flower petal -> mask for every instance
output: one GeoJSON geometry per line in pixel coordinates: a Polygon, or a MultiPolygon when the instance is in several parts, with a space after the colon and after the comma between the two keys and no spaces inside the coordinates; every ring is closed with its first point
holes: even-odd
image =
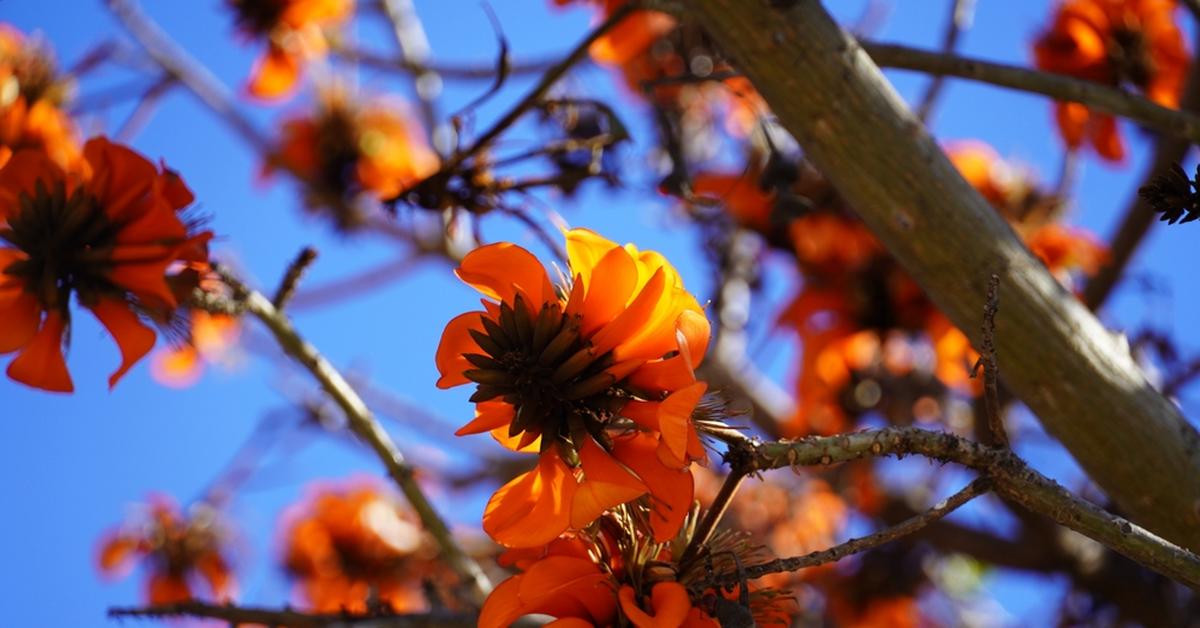
{"type": "Polygon", "coordinates": [[[569,527],[571,506],[577,486],[572,473],[553,448],[541,454],[538,466],[531,471],[521,475],[499,489],[489,500],[483,518],[483,528],[496,542],[507,547],[533,547],[546,544],[557,537],[569,527]]]}
{"type": "Polygon", "coordinates": [[[580,449],[579,454],[584,478],[575,494],[571,510],[571,528],[582,528],[593,522],[609,509],[637,498],[647,492],[647,487],[599,446],[589,435],[580,449]]]}
{"type": "Polygon", "coordinates": [[[74,388],[63,356],[62,341],[67,322],[57,311],[49,311],[39,330],[10,364],[6,373],[14,380],[36,388],[56,392],[73,392],[74,388]]]}
{"type": "Polygon", "coordinates": [[[302,59],[279,46],[271,45],[266,52],[256,63],[251,73],[251,77],[247,85],[247,90],[250,95],[265,100],[272,100],[284,97],[292,92],[299,80],[302,70],[302,59]]]}
{"type": "Polygon", "coordinates": [[[98,303],[90,308],[95,316],[113,337],[121,351],[122,357],[121,366],[108,378],[109,386],[111,390],[124,374],[153,348],[156,338],[155,332],[141,322],[137,315],[123,302],[108,298],[101,298],[98,303]]]}
{"type": "Polygon", "coordinates": [[[555,293],[544,268],[534,255],[522,247],[506,242],[485,245],[474,250],[464,257],[456,273],[461,280],[493,299],[512,304],[518,288],[531,301],[531,305],[538,308],[546,301],[555,299],[555,293]]]}
{"type": "Polygon", "coordinates": [[[476,311],[461,314],[450,321],[444,330],[435,355],[435,360],[440,376],[436,384],[438,388],[446,389],[471,382],[462,372],[474,367],[462,356],[467,353],[478,353],[482,351],[469,334],[469,330],[484,331],[481,319],[483,313],[476,311]]]}

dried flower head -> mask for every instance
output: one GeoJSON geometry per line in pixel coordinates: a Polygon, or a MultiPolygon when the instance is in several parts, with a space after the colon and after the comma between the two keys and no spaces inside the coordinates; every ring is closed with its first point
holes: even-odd
{"type": "Polygon", "coordinates": [[[1155,175],[1149,183],[1139,189],[1139,194],[1155,212],[1162,214],[1159,219],[1170,224],[1186,223],[1200,218],[1200,186],[1197,182],[1200,177],[1200,166],[1197,167],[1196,179],[1189,178],[1180,165],[1176,163],[1166,170],[1155,175]]]}

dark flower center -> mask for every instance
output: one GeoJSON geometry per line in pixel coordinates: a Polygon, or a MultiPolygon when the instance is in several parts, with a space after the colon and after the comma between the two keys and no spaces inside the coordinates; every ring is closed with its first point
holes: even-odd
{"type": "Polygon", "coordinates": [[[1144,33],[1140,30],[1129,28],[1118,28],[1112,32],[1110,45],[1107,46],[1110,66],[1114,68],[1115,77],[1118,84],[1129,84],[1145,90],[1154,76],[1156,69],[1144,33]]]}
{"type": "Polygon", "coordinates": [[[28,258],[11,264],[0,271],[21,278],[29,290],[35,293],[46,308],[66,309],[71,291],[86,295],[117,290],[105,276],[112,264],[108,260],[121,226],[109,220],[96,199],[80,187],[68,196],[63,181],[56,182],[50,190],[39,179],[34,195],[21,194],[18,211],[8,222],[7,228],[0,230],[0,237],[26,254],[28,258]]]}
{"type": "Polygon", "coordinates": [[[498,321],[486,315],[482,316],[484,331],[470,330],[471,336],[485,353],[463,355],[476,368],[465,371],[464,375],[478,384],[472,403],[500,399],[515,407],[515,415],[509,430],[510,438],[525,433],[541,434],[543,450],[556,441],[576,443],[587,433],[605,443],[604,427],[611,422],[623,403],[614,374],[604,371],[613,364],[612,352],[595,357],[589,343],[580,336],[579,317],[565,315],[559,303],[547,303],[535,314],[519,294],[512,305],[500,303],[498,321]]]}
{"type": "Polygon", "coordinates": [[[230,0],[229,5],[236,14],[236,25],[243,31],[258,35],[266,35],[277,25],[288,4],[288,0],[230,0]]]}

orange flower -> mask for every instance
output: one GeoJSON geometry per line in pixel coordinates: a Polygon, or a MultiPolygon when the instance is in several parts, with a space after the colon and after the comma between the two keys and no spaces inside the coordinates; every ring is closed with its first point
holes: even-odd
{"type": "Polygon", "coordinates": [[[338,88],[322,90],[318,110],[311,116],[293,118],[284,123],[279,148],[266,169],[286,168],[307,182],[307,201],[310,206],[333,208],[339,228],[353,228],[364,219],[352,201],[359,195],[364,193],[380,200],[392,198],[438,170],[438,158],[426,142],[425,135],[419,124],[409,118],[402,104],[379,102],[360,107],[338,88]]]}
{"type": "Polygon", "coordinates": [[[70,88],[69,83],[58,76],[53,59],[41,45],[27,40],[22,33],[6,23],[0,23],[0,166],[4,165],[15,151],[25,148],[42,150],[58,165],[65,168],[73,166],[78,159],[79,151],[74,124],[60,107],[70,88]]]}
{"type": "Polygon", "coordinates": [[[83,173],[67,174],[41,151],[21,150],[0,171],[0,235],[9,245],[0,249],[0,318],[7,322],[0,331],[0,353],[20,351],[6,371],[12,379],[45,390],[69,392],[74,388],[63,357],[63,339],[70,320],[69,300],[73,293],[80,304],[91,311],[117,342],[123,361],[109,379],[110,388],[155,345],[155,332],[142,321],[169,322],[178,301],[167,273],[179,262],[204,263],[210,232],[192,234],[178,213],[193,202],[192,194],[175,172],[157,167],[130,149],[97,137],[85,144],[83,173]]]}
{"type": "Polygon", "coordinates": [[[705,454],[690,416],[707,389],[693,374],[707,348],[710,328],[696,299],[686,291],[678,272],[659,254],[616,244],[588,230],[576,229],[566,233],[570,283],[556,288],[540,263],[530,252],[509,243],[487,245],[467,254],[457,271],[458,277],[485,295],[484,310],[462,314],[448,323],[436,355],[442,389],[475,382],[476,419],[457,431],[459,435],[489,431],[514,450],[535,449],[541,452],[538,467],[506,484],[490,499],[483,521],[485,531],[501,544],[514,548],[544,545],[569,528],[585,527],[605,510],[649,493],[653,494],[655,538],[664,539],[674,535],[692,503],[689,463],[705,454]]]}
{"type": "Polygon", "coordinates": [[[230,567],[221,548],[228,541],[229,533],[211,507],[201,503],[192,508],[190,516],[185,517],[173,500],[166,496],[151,495],[146,513],[137,520],[107,534],[99,549],[98,565],[102,574],[110,576],[118,575],[132,567],[133,558],[140,556],[148,572],[145,597],[149,604],[158,605],[186,601],[196,597],[193,592],[195,583],[203,582],[218,601],[228,601],[234,593],[234,584],[230,567]]]}
{"type": "MultiPolygon", "coordinates": [[[[1034,44],[1036,66],[1042,69],[1114,86],[1129,86],[1140,90],[1153,101],[1168,107],[1177,107],[1189,60],[1181,32],[1174,20],[1176,4],[1173,0],[1067,0],[1059,5],[1050,28],[1034,44]]],[[[1075,149],[1088,140],[1101,156],[1113,162],[1124,158],[1124,147],[1112,116],[1092,112],[1081,104],[1059,102],[1056,111],[1059,127],[1067,145],[1075,149]]]]}
{"type": "Polygon", "coordinates": [[[293,507],[285,517],[289,521],[284,540],[284,561],[288,573],[298,581],[298,591],[313,612],[366,612],[372,595],[398,612],[424,611],[428,605],[422,590],[422,581],[439,575],[436,563],[436,551],[421,529],[415,515],[368,482],[341,488],[326,487],[317,491],[305,505],[293,507]]]}
{"type": "Polygon", "coordinates": [[[190,332],[186,344],[158,351],[152,356],[151,369],[152,377],[158,382],[172,387],[181,388],[193,385],[203,373],[206,364],[224,359],[228,356],[240,333],[239,318],[222,314],[213,314],[200,310],[192,310],[189,314],[190,332]]]}
{"type": "Polygon", "coordinates": [[[292,93],[300,80],[305,65],[314,59],[325,56],[327,46],[324,29],[342,24],[350,18],[354,10],[354,0],[227,0],[227,4],[235,13],[238,27],[248,37],[267,40],[267,51],[256,63],[247,87],[250,95],[267,100],[280,99],[292,93]]]}
{"type": "MultiPolygon", "coordinates": [[[[486,599],[478,623],[483,628],[506,627],[525,615],[542,614],[557,618],[549,625],[569,627],[610,627],[631,625],[640,628],[718,628],[713,611],[718,598],[741,604],[736,586],[734,591],[715,590],[702,581],[710,575],[702,563],[695,561],[682,572],[675,561],[689,541],[685,534],[662,545],[646,541],[639,532],[638,515],[623,513],[617,516],[605,515],[594,533],[560,537],[542,548],[510,549],[498,558],[501,565],[517,567],[518,573],[501,583],[486,599]]],[[[759,626],[780,627],[790,625],[790,615],[785,608],[787,600],[779,590],[750,587],[748,610],[759,626]]],[[[714,567],[724,574],[736,565],[731,556],[748,556],[746,542],[729,543],[730,536],[722,533],[713,539],[714,567]]]]}

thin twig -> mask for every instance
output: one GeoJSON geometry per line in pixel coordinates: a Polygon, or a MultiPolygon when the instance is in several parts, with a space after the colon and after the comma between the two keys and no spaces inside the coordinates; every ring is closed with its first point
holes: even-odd
{"type": "Polygon", "coordinates": [[[453,171],[464,161],[486,147],[538,102],[567,71],[586,56],[591,45],[636,9],[637,2],[629,2],[624,4],[593,30],[562,60],[543,74],[536,85],[502,117],[480,136],[466,149],[455,154],[442,169],[443,172],[453,171]]]}
{"type": "Polygon", "coordinates": [[[215,113],[227,122],[247,141],[262,153],[270,152],[271,142],[238,107],[229,89],[204,66],[198,62],[179,46],[151,19],[142,11],[135,0],[106,0],[110,10],[152,59],[173,77],[185,86],[215,113]]]}
{"type": "Polygon", "coordinates": [[[141,130],[149,120],[163,97],[167,94],[175,84],[175,78],[169,75],[164,75],[161,79],[152,84],[142,95],[134,109],[125,120],[114,134],[114,138],[120,143],[129,143],[141,130]]]}
{"type": "Polygon", "coordinates": [[[306,270],[316,259],[318,254],[316,249],[310,246],[305,246],[290,264],[284,274],[272,300],[273,306],[278,310],[283,310],[295,294],[299,281],[306,270]]]}
{"type": "MultiPolygon", "coordinates": [[[[945,54],[953,53],[963,32],[969,28],[973,18],[975,0],[952,0],[950,16],[943,37],[941,51],[945,54]]],[[[915,115],[924,122],[928,122],[937,100],[943,91],[945,80],[945,75],[936,75],[932,79],[914,111],[915,115]]]]}
{"type": "Polygon", "coordinates": [[[436,101],[442,90],[442,80],[438,73],[427,66],[431,53],[430,44],[422,23],[411,0],[381,0],[382,8],[392,28],[393,35],[400,50],[403,60],[413,68],[414,90],[420,103],[423,120],[426,128],[434,141],[438,137],[437,133],[438,117],[436,101]]]}
{"type": "Polygon", "coordinates": [[[722,432],[718,437],[743,450],[752,458],[756,470],[835,464],[868,457],[918,455],[944,462],[952,462],[973,469],[991,478],[997,495],[1088,537],[1146,567],[1200,591],[1200,557],[1123,518],[1112,514],[1076,496],[1030,467],[1009,449],[984,446],[953,434],[908,427],[890,427],[825,437],[811,437],[799,440],[759,443],[733,432],[722,432]]]}
{"type": "Polygon", "coordinates": [[[746,471],[735,466],[726,477],[718,493],[694,533],[678,563],[681,567],[686,565],[696,558],[712,536],[742,482],[748,475],[746,471]]]}
{"type": "Polygon", "coordinates": [[[354,274],[330,280],[322,284],[300,290],[292,300],[291,310],[306,309],[341,301],[358,296],[392,282],[406,277],[407,273],[430,254],[420,251],[405,251],[397,257],[363,271],[356,271],[354,274]]]}
{"type": "Polygon", "coordinates": [[[999,390],[999,374],[995,343],[995,318],[999,309],[999,275],[993,273],[989,279],[983,319],[981,325],[982,347],[981,355],[971,372],[971,378],[976,377],[979,368],[983,366],[984,374],[985,413],[993,445],[1005,447],[1009,446],[1009,440],[1003,423],[999,390]]]}
{"type": "MultiPolygon", "coordinates": [[[[402,58],[394,58],[369,50],[342,47],[333,49],[336,54],[346,59],[378,70],[393,71],[399,70],[412,73],[431,70],[447,80],[482,81],[495,81],[497,66],[477,66],[455,65],[430,61],[424,64],[418,65],[402,58]]],[[[539,74],[553,68],[562,58],[561,54],[549,59],[510,62],[507,73],[511,76],[539,74]]]]}
{"type": "Polygon", "coordinates": [[[235,277],[219,268],[222,279],[235,293],[235,297],[244,304],[246,312],[258,318],[274,335],[282,350],[309,371],[325,391],[339,406],[345,414],[349,428],[361,439],[366,442],[381,460],[439,547],[446,561],[470,587],[475,603],[481,603],[491,589],[491,583],[476,562],[459,547],[445,522],[437,512],[415,479],[413,469],[358,394],[338,371],[310,344],[300,336],[291,323],[263,294],[249,288],[235,277]]]}
{"type": "Polygon", "coordinates": [[[941,519],[973,499],[989,491],[991,483],[987,477],[979,477],[959,491],[928,510],[894,525],[864,537],[853,539],[830,548],[794,557],[776,559],[768,562],[745,567],[741,573],[722,574],[714,584],[729,585],[735,584],[744,579],[755,579],[774,573],[789,572],[839,561],[847,556],[862,553],[911,534],[941,519]]]}
{"type": "Polygon", "coordinates": [[[435,612],[420,614],[399,614],[375,613],[364,615],[355,615],[347,612],[327,614],[311,614],[285,609],[272,609],[213,604],[197,601],[188,601],[171,604],[151,606],[143,608],[110,608],[107,613],[109,618],[131,618],[154,619],[181,617],[210,618],[226,621],[232,626],[254,624],[270,626],[287,626],[291,628],[330,628],[340,626],[405,628],[464,627],[474,626],[477,620],[474,616],[458,613],[435,612]]]}
{"type": "Polygon", "coordinates": [[[1164,107],[1138,95],[1090,81],[972,58],[918,49],[900,45],[868,42],[863,41],[860,45],[880,67],[902,69],[973,80],[1002,87],[1040,94],[1064,101],[1078,102],[1098,111],[1131,119],[1156,130],[1200,142],[1200,117],[1191,113],[1164,107]]]}

